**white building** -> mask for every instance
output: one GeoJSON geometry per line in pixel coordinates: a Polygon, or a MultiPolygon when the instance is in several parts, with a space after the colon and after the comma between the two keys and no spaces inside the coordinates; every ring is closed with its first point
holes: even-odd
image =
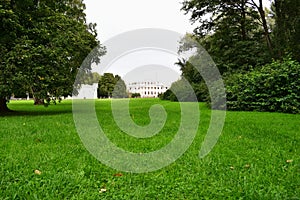
{"type": "Polygon", "coordinates": [[[129,83],[127,86],[128,91],[132,94],[134,93],[138,93],[140,94],[142,98],[157,98],[159,94],[160,94],[164,93],[168,88],[169,90],[168,86],[163,85],[162,83],[156,82],[148,82],[144,81],[146,82],[137,82],[129,83]]]}

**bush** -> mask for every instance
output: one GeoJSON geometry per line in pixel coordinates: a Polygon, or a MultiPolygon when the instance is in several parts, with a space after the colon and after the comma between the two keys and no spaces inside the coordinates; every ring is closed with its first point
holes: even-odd
{"type": "Polygon", "coordinates": [[[141,98],[141,94],[139,93],[132,93],[131,96],[131,98],[141,98]]]}
{"type": "Polygon", "coordinates": [[[297,62],[290,59],[286,59],[282,61],[275,61],[272,63],[253,70],[247,73],[240,73],[234,74],[227,78],[225,82],[226,83],[227,97],[227,108],[230,110],[262,111],[294,113],[300,113],[300,64],[297,62]]]}

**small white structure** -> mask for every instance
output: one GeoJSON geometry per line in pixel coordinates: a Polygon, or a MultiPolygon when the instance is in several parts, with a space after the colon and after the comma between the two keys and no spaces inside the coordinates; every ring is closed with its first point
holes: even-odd
{"type": "Polygon", "coordinates": [[[139,93],[140,94],[142,98],[157,98],[159,94],[161,94],[165,92],[169,88],[163,84],[158,82],[152,82],[148,81],[150,82],[137,82],[129,83],[127,86],[127,88],[131,94],[135,93],[139,93]]]}
{"type": "Polygon", "coordinates": [[[81,85],[81,87],[78,91],[78,95],[73,95],[72,99],[97,99],[97,93],[98,83],[94,83],[93,85],[87,85],[89,84],[81,85]]]}

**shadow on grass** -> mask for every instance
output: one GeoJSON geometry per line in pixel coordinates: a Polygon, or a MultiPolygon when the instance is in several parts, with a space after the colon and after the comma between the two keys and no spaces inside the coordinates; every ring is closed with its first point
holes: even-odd
{"type": "Polygon", "coordinates": [[[45,110],[41,110],[31,111],[33,110],[27,111],[22,111],[10,110],[9,112],[5,112],[1,113],[0,111],[0,117],[6,117],[23,116],[49,116],[65,114],[71,114],[72,112],[72,110],[46,110],[46,107],[45,110]]]}

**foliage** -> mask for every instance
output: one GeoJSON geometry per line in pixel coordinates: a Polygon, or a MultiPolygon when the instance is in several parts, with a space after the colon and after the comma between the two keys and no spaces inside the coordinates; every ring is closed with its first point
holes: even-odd
{"type": "MultiPolygon", "coordinates": [[[[205,83],[199,72],[195,68],[193,64],[208,66],[209,68],[210,63],[203,63],[201,59],[202,47],[193,44],[197,43],[203,46],[208,52],[216,63],[219,70],[226,81],[227,89],[228,108],[234,110],[248,110],[271,111],[295,113],[299,113],[299,75],[299,63],[285,59],[284,56],[288,55],[294,60],[299,60],[299,19],[300,5],[299,1],[293,0],[275,0],[271,11],[263,8],[262,0],[257,1],[251,0],[225,1],[211,0],[207,1],[191,0],[184,0],[182,9],[187,13],[191,13],[191,22],[200,22],[198,27],[194,30],[195,34],[187,34],[181,41],[180,51],[185,52],[196,48],[197,54],[192,56],[187,60],[179,60],[178,64],[182,72],[182,76],[190,82],[196,94],[198,101],[205,101],[210,103],[210,95],[205,83]],[[283,62],[278,61],[271,63],[272,58],[276,60],[283,60],[283,62]],[[206,18],[209,14],[210,18],[206,18]]],[[[167,94],[162,95],[163,99],[171,100],[172,93],[169,90],[167,94]]],[[[213,89],[209,92],[217,92],[218,91],[213,89]]]]}
{"type": "Polygon", "coordinates": [[[89,53],[96,47],[98,48],[97,54],[85,61],[84,70],[89,71],[93,62],[99,63],[100,56],[104,54],[104,50],[100,45],[96,38],[95,24],[86,24],[85,16],[84,12],[85,6],[82,0],[50,1],[41,1],[1,0],[0,13],[2,19],[1,46],[0,74],[0,98],[5,99],[9,99],[12,93],[19,89],[30,92],[36,101],[42,103],[49,96],[66,96],[72,93],[76,74],[79,68],[89,53]]]}
{"type": "Polygon", "coordinates": [[[109,73],[104,73],[100,78],[98,85],[98,98],[105,98],[112,97],[112,93],[114,89],[115,83],[115,79],[113,74],[109,73]]]}
{"type": "Polygon", "coordinates": [[[176,81],[177,82],[172,83],[171,87],[166,92],[161,95],[160,94],[160,99],[165,100],[177,101],[182,102],[193,102],[197,101],[194,91],[190,84],[186,79],[182,78],[176,81]]]}
{"type": "Polygon", "coordinates": [[[277,58],[280,58],[284,56],[288,55],[300,62],[300,42],[299,38],[300,32],[300,0],[275,0],[272,6],[272,10],[271,15],[275,22],[273,34],[275,46],[277,53],[277,58]]]}
{"type": "Polygon", "coordinates": [[[300,113],[300,64],[297,62],[290,59],[286,59],[281,62],[277,61],[259,68],[257,68],[247,73],[237,73],[232,75],[227,78],[226,82],[228,109],[232,110],[265,111],[295,113],[300,113]]]}
{"type": "MultiPolygon", "coordinates": [[[[211,112],[204,104],[200,102],[201,119],[198,132],[192,145],[176,162],[156,172],[137,174],[122,172],[108,167],[97,160],[85,149],[76,131],[72,114],[72,101],[66,100],[60,104],[46,108],[33,106],[33,101],[12,101],[8,106],[13,110],[18,110],[9,117],[0,117],[0,191],[0,199],[117,199],[255,199],[296,199],[300,196],[299,185],[300,180],[299,173],[300,115],[294,115],[278,113],[238,112],[227,112],[226,121],[223,133],[212,152],[203,159],[199,159],[198,154],[205,135],[209,127],[211,112]],[[35,174],[33,170],[39,170],[41,174],[35,174]],[[102,188],[106,188],[106,192],[99,193],[102,188]]],[[[165,108],[167,115],[167,120],[161,132],[153,137],[146,139],[140,139],[129,136],[119,129],[114,120],[111,110],[111,101],[107,100],[96,101],[95,108],[100,125],[109,139],[120,148],[130,152],[151,152],[164,147],[171,142],[181,123],[180,104],[175,102],[163,101],[156,99],[131,99],[130,104],[130,112],[133,119],[137,124],[145,125],[150,123],[149,108],[154,105],[160,104],[165,108]]]]}
{"type": "MultiPolygon", "coordinates": [[[[172,91],[173,90],[169,89],[167,90],[163,93],[159,95],[159,98],[162,100],[168,100],[177,102],[178,100],[175,95],[172,91]]],[[[172,89],[172,84],[171,87],[172,89]]]]}
{"type": "Polygon", "coordinates": [[[115,84],[114,89],[112,95],[113,98],[127,98],[128,96],[126,85],[124,81],[119,75],[115,75],[115,84]]]}
{"type": "Polygon", "coordinates": [[[132,93],[131,96],[131,98],[140,98],[141,96],[141,94],[139,93],[132,93]]]}
{"type": "Polygon", "coordinates": [[[226,72],[238,69],[248,69],[249,66],[258,66],[270,62],[272,53],[271,43],[264,10],[263,10],[261,0],[260,4],[256,4],[255,1],[250,0],[226,1],[212,0],[208,1],[190,0],[186,0],[183,4],[183,10],[187,13],[191,13],[191,21],[199,23],[199,26],[194,31],[199,43],[205,48],[215,61],[221,73],[222,74],[226,72]],[[210,19],[206,17],[210,15],[210,19]]]}
{"type": "Polygon", "coordinates": [[[123,98],[128,97],[128,95],[126,90],[126,86],[125,82],[121,79],[121,77],[117,75],[115,76],[111,73],[104,73],[100,78],[98,85],[98,98],[109,98],[113,97],[114,98],[123,98]]]}
{"type": "Polygon", "coordinates": [[[81,84],[86,84],[91,85],[95,83],[98,83],[101,77],[101,75],[100,75],[96,72],[86,72],[82,73],[78,73],[77,75],[77,79],[76,81],[81,84]]]}

